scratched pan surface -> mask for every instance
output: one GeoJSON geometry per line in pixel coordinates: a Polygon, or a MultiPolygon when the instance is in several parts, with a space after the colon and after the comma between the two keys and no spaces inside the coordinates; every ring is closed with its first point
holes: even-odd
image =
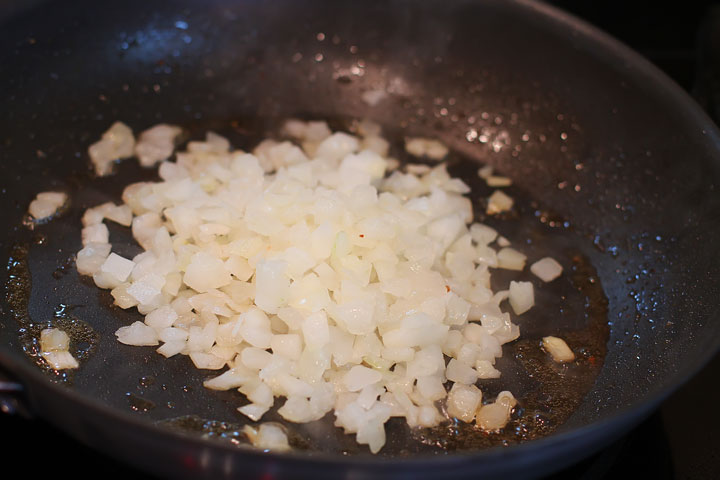
{"type": "MultiPolygon", "coordinates": [[[[98,449],[148,471],[173,476],[389,476],[403,474],[419,477],[441,474],[531,477],[548,473],[593,452],[637,422],[717,352],[720,259],[712,248],[720,239],[717,185],[720,154],[717,130],[685,94],[644,60],[585,24],[545,6],[524,2],[288,2],[123,2],[109,6],[83,0],[67,4],[42,3],[6,19],[0,30],[0,174],[4,254],[11,260],[2,280],[13,277],[0,320],[0,363],[23,384],[29,409],[98,449]],[[298,450],[282,455],[259,453],[233,444],[245,441],[236,430],[245,422],[234,409],[245,400],[231,392],[208,392],[200,384],[213,373],[192,369],[186,356],[166,360],[149,348],[128,347],[115,342],[114,331],[140,315],[111,307],[111,297],[75,274],[71,256],[80,248],[79,225],[83,209],[119,197],[126,182],[156,178],[128,160],[113,177],[92,179],[85,149],[116,119],[138,131],[161,121],[184,126],[188,138],[199,138],[208,128],[226,134],[238,148],[247,148],[276,130],[279,120],[291,116],[331,119],[337,127],[347,127],[351,118],[369,118],[384,126],[398,153],[404,134],[438,136],[453,148],[450,170],[469,181],[478,213],[488,192],[474,173],[481,162],[514,179],[511,192],[518,200],[515,217],[490,221],[536,259],[550,252],[564,263],[567,274],[553,286],[538,285],[540,306],[519,321],[526,343],[506,346],[502,382],[484,386],[491,392],[505,386],[518,394],[522,405],[543,410],[533,425],[515,418],[514,429],[496,441],[465,429],[418,433],[393,422],[383,454],[373,457],[332,426],[332,416],[310,425],[289,427],[298,450]],[[32,333],[48,323],[72,328],[83,366],[68,376],[50,374],[37,366],[32,354],[32,333]],[[569,394],[541,382],[550,369],[532,354],[538,337],[555,332],[583,342],[579,370],[554,372],[572,387],[569,394]],[[21,224],[25,210],[36,192],[59,188],[71,194],[71,206],[52,222],[30,230],[21,224]],[[374,106],[363,93],[385,92],[374,106]],[[192,415],[208,422],[172,420],[192,415]]],[[[111,239],[121,254],[137,253],[127,232],[111,226],[111,239]]]]}

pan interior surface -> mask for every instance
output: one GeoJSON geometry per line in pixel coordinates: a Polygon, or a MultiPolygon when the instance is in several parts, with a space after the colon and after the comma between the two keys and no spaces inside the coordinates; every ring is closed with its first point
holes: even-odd
{"type": "MultiPolygon", "coordinates": [[[[364,2],[362,8],[348,2],[279,1],[275,2],[130,2],[104,7],[83,0],[68,8],[51,3],[15,17],[0,34],[8,49],[0,53],[1,184],[7,207],[0,215],[9,233],[2,241],[8,258],[22,258],[18,245],[30,245],[27,260],[31,277],[27,315],[32,323],[67,322],[83,333],[87,357],[81,370],[56,387],[57,395],[69,389],[102,410],[108,408],[148,424],[189,415],[226,422],[243,421],[235,411],[240,397],[230,392],[209,392],[200,386],[208,374],[188,367],[187,357],[164,359],[151,350],[122,346],[113,337],[117,327],[138,319],[138,314],[111,308],[111,297],[75,274],[71,256],[80,249],[79,225],[83,209],[109,200],[118,201],[126,182],[156,178],[127,160],[114,177],[90,179],[86,148],[117,119],[139,131],[160,122],[180,124],[198,136],[211,129],[228,135],[235,147],[249,148],[289,117],[329,119],[340,127],[357,117],[379,122],[399,146],[403,135],[437,136],[453,149],[457,172],[473,186],[479,211],[486,193],[474,169],[481,162],[512,178],[514,193],[520,200],[518,229],[512,233],[535,256],[549,249],[576,274],[540,300],[551,305],[521,325],[521,339],[536,340],[547,327],[603,335],[598,316],[610,322],[609,339],[591,348],[605,356],[603,368],[557,427],[557,443],[567,452],[574,431],[619,427],[610,420],[648,409],[700,367],[718,349],[717,300],[720,296],[720,260],[709,247],[720,240],[718,193],[718,141],[715,129],[663,76],[599,34],[552,11],[522,2],[364,2]],[[70,192],[72,204],[65,214],[31,232],[21,225],[26,208],[37,192],[55,189],[70,192]],[[563,304],[551,304],[556,295],[572,299],[563,304]],[[382,97],[378,103],[368,102],[368,93],[382,97]]],[[[488,445],[472,441],[451,443],[447,432],[419,435],[391,426],[385,455],[408,457],[488,445]]],[[[354,452],[353,439],[332,428],[332,420],[298,427],[297,437],[316,449],[342,454],[354,452]]],[[[0,322],[0,353],[34,369],[14,315],[4,315],[0,322]]],[[[526,454],[535,441],[516,449],[474,451],[494,461],[481,468],[497,468],[513,451],[526,454]]],[[[230,436],[232,424],[186,422],[207,436],[230,436]]],[[[501,379],[523,388],[523,377],[513,378],[511,360],[525,343],[504,350],[507,372],[501,379]]],[[[110,230],[130,255],[133,247],[126,232],[110,230]]],[[[87,429],[64,425],[89,441],[87,429]]],[[[577,447],[594,445],[591,435],[577,447]]],[[[514,228],[509,218],[497,228],[514,228]]],[[[33,398],[41,409],[49,400],[33,398]]],[[[5,301],[5,312],[19,309],[5,301]]]]}

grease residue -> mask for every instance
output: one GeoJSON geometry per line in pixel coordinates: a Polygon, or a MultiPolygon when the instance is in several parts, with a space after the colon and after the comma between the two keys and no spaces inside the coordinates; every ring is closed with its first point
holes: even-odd
{"type": "MultiPolygon", "coordinates": [[[[610,330],[607,321],[608,303],[595,270],[584,256],[577,254],[572,256],[572,268],[566,274],[575,291],[574,298],[565,297],[561,303],[583,301],[585,324],[582,328],[559,332],[576,354],[576,361],[565,364],[558,364],[542,349],[540,335],[521,335],[520,339],[503,346],[503,354],[507,363],[512,363],[513,377],[523,379],[525,391],[518,396],[518,402],[508,423],[500,432],[487,433],[474,425],[453,421],[435,428],[415,431],[415,437],[421,442],[447,451],[475,449],[501,445],[505,446],[527,441],[550,434],[567,420],[578,407],[592,387],[602,367],[607,350],[606,345],[610,330]]],[[[490,403],[500,391],[508,387],[504,372],[502,378],[491,380],[480,380],[478,384],[484,395],[483,403],[490,403]]]]}
{"type": "Polygon", "coordinates": [[[73,356],[81,364],[93,353],[99,340],[98,334],[89,325],[72,314],[73,306],[61,304],[57,306],[52,317],[44,321],[36,321],[29,316],[29,305],[32,282],[28,259],[30,248],[28,244],[18,243],[12,247],[7,266],[8,278],[6,285],[6,300],[9,308],[9,312],[18,325],[18,335],[23,351],[32,359],[34,363],[51,377],[57,380],[65,382],[71,382],[74,375],[74,370],[65,370],[59,371],[52,369],[42,357],[39,340],[41,330],[48,328],[57,328],[66,332],[70,338],[70,352],[73,356]]]}
{"type": "MultiPolygon", "coordinates": [[[[225,422],[205,419],[195,415],[189,415],[160,421],[155,423],[164,428],[198,435],[203,437],[222,441],[226,441],[239,446],[252,446],[247,435],[243,430],[245,425],[231,422],[225,422]]],[[[308,440],[299,435],[286,425],[277,424],[280,425],[287,435],[290,446],[294,449],[303,450],[308,450],[310,447],[308,440]]]]}

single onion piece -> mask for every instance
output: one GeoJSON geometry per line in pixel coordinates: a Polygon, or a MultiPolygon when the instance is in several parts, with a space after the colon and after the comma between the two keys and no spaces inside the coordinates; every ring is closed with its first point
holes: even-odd
{"type": "Polygon", "coordinates": [[[29,204],[28,212],[35,220],[43,220],[48,218],[55,214],[67,201],[67,194],[60,192],[43,192],[38,194],[34,200],[29,204]]]}
{"type": "Polygon", "coordinates": [[[491,175],[485,179],[488,186],[496,188],[501,187],[506,187],[512,185],[512,181],[510,178],[501,176],[491,175]]]}
{"type": "Polygon", "coordinates": [[[93,243],[109,244],[109,230],[104,224],[100,223],[99,224],[91,225],[83,228],[81,234],[83,247],[93,243]]]}
{"type": "Polygon", "coordinates": [[[85,247],[76,254],[76,268],[81,275],[89,275],[91,276],[100,271],[102,265],[103,265],[110,253],[111,247],[110,243],[91,243],[83,246],[85,247]]]}
{"type": "Polygon", "coordinates": [[[156,331],[142,322],[137,321],[129,326],[119,328],[116,333],[119,342],[129,345],[142,346],[150,346],[158,344],[158,339],[156,331]]]}
{"type": "Polygon", "coordinates": [[[100,272],[108,275],[120,283],[126,281],[136,264],[134,262],[111,252],[100,268],[100,272]]]}
{"type": "Polygon", "coordinates": [[[243,429],[243,433],[245,433],[252,445],[263,450],[276,451],[286,451],[290,449],[288,438],[284,428],[279,425],[271,423],[263,423],[257,429],[247,424],[243,429]]]}
{"type": "Polygon", "coordinates": [[[478,373],[478,377],[481,379],[500,378],[501,374],[499,370],[495,369],[491,361],[484,359],[477,361],[475,367],[478,373]]]}
{"type": "Polygon", "coordinates": [[[41,330],[40,343],[40,348],[42,352],[59,351],[67,351],[69,348],[69,336],[62,330],[55,328],[50,328],[41,330]]]}
{"type": "Polygon", "coordinates": [[[505,247],[497,252],[497,256],[498,268],[520,271],[524,269],[527,257],[519,251],[509,247],[505,247]]]}
{"type": "Polygon", "coordinates": [[[41,355],[48,364],[55,370],[74,369],[78,368],[79,364],[75,358],[67,351],[54,351],[50,352],[41,352],[41,355]]]}
{"type": "Polygon", "coordinates": [[[265,405],[258,405],[251,403],[238,408],[237,410],[241,413],[249,418],[254,421],[259,421],[262,417],[269,409],[269,407],[265,405]]]}
{"type": "Polygon", "coordinates": [[[497,431],[505,427],[510,418],[511,413],[517,402],[511,393],[507,391],[502,391],[498,396],[495,402],[481,406],[477,412],[476,417],[476,424],[486,431],[497,431]]]}
{"type": "Polygon", "coordinates": [[[488,204],[485,212],[489,215],[494,215],[511,209],[515,201],[509,196],[500,190],[496,190],[488,199],[488,204]]]}
{"type": "Polygon", "coordinates": [[[455,383],[449,392],[447,401],[448,415],[467,423],[472,422],[476,415],[476,411],[482,400],[482,392],[474,385],[466,385],[455,383]]]}
{"type": "Polygon", "coordinates": [[[56,370],[71,369],[79,368],[79,364],[69,351],[70,339],[66,332],[57,328],[48,328],[41,331],[39,342],[40,344],[40,356],[48,363],[50,367],[56,370]]]}
{"type": "Polygon", "coordinates": [[[144,167],[151,167],[171,156],[173,152],[175,139],[182,131],[180,127],[164,124],[159,124],[142,132],[139,136],[135,149],[135,153],[140,163],[144,167]]]}
{"type": "Polygon", "coordinates": [[[530,270],[532,273],[545,282],[550,282],[557,278],[562,274],[563,268],[557,261],[550,257],[545,257],[531,265],[530,270]]]}
{"type": "Polygon", "coordinates": [[[542,339],[542,345],[545,350],[550,353],[552,357],[556,362],[565,363],[574,361],[575,355],[564,340],[558,337],[552,336],[547,336],[542,339]]]}
{"type": "Polygon", "coordinates": [[[101,176],[110,175],[113,171],[114,162],[123,159],[131,157],[134,151],[135,141],[132,131],[129,127],[121,122],[115,122],[102,136],[100,140],[89,147],[88,152],[97,175],[101,176]]]}
{"type": "Polygon", "coordinates": [[[191,288],[199,292],[205,292],[228,285],[232,280],[230,272],[226,268],[223,260],[215,256],[205,252],[199,252],[191,257],[190,263],[187,267],[182,281],[191,288]]]}
{"type": "Polygon", "coordinates": [[[511,281],[510,283],[508,300],[516,315],[520,315],[529,310],[535,304],[533,284],[530,282],[521,282],[511,281]]]}

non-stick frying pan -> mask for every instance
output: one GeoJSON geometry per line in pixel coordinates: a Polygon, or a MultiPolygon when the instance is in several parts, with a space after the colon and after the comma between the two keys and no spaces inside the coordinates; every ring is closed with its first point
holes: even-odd
{"type": "MultiPolygon", "coordinates": [[[[31,411],[100,450],[148,471],[175,477],[287,476],[291,477],[480,476],[536,477],[560,468],[595,451],[639,421],[708,360],[719,347],[720,259],[713,248],[720,240],[720,199],[716,191],[720,173],[720,142],[716,128],[687,95],[645,60],[590,26],[545,5],[522,1],[273,1],[143,2],[131,0],[109,4],[100,2],[44,3],[8,18],[0,30],[0,170],[4,253],[10,259],[3,283],[27,262],[30,278],[16,279],[0,320],[0,363],[23,388],[20,399],[31,411]],[[139,314],[112,309],[110,298],[73,272],[72,256],[80,247],[79,224],[83,209],[106,200],[118,200],[125,182],[155,176],[126,161],[114,177],[91,179],[85,148],[117,119],[138,131],[161,121],[185,126],[190,136],[212,129],[226,134],[240,147],[248,148],[289,116],[328,119],[340,127],[353,118],[369,118],[383,125],[392,139],[416,133],[438,137],[452,147],[457,172],[473,183],[479,161],[513,178],[519,217],[500,224],[534,256],[552,250],[572,272],[573,259],[582,259],[581,279],[603,290],[584,290],[576,283],[558,284],[577,300],[556,303],[520,324],[524,335],[582,332],[599,314],[610,327],[598,376],[551,435],[515,444],[474,449],[472,437],[433,446],[408,429],[391,429],[386,453],[375,457],[352,446],[352,439],[332,429],[332,418],[297,430],[313,449],[285,454],[264,453],[233,445],[230,424],[186,422],[184,428],[169,428],[156,422],[193,414],[207,420],[243,423],[236,411],[239,397],[205,391],[200,384],[210,374],[190,368],[186,358],[163,359],[151,350],[118,345],[112,332],[139,314]],[[65,321],[85,335],[82,367],[72,375],[50,375],[35,364],[28,334],[39,325],[65,321]],[[32,230],[21,224],[28,204],[37,192],[60,188],[71,194],[71,206],[61,216],[32,230]],[[363,93],[384,91],[377,105],[363,93]]],[[[504,379],[522,389],[525,383],[515,366],[518,356],[506,355],[504,379]]],[[[133,247],[120,229],[110,231],[129,255],[133,247]]]]}

